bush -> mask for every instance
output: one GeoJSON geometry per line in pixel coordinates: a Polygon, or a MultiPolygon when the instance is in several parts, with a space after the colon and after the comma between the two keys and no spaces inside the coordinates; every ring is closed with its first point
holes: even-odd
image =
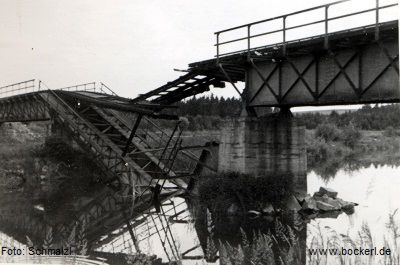
{"type": "Polygon", "coordinates": [[[250,206],[254,206],[261,201],[267,201],[273,203],[280,203],[285,198],[293,192],[293,175],[289,174],[277,174],[269,176],[262,176],[258,177],[232,172],[227,172],[216,175],[204,176],[199,183],[199,190],[201,202],[213,209],[219,210],[226,209],[232,202],[236,200],[239,195],[242,199],[244,204],[250,206]]]}
{"type": "MultiPolygon", "coordinates": [[[[320,125],[316,128],[315,135],[318,138],[322,139],[325,143],[334,142],[341,142],[347,147],[354,148],[361,138],[362,134],[352,123],[340,130],[335,124],[329,124],[325,123],[320,125]]],[[[331,147],[323,146],[325,144],[317,141],[317,144],[319,144],[319,152],[328,151],[323,149],[328,149],[331,147]]],[[[320,154],[323,155],[323,153],[320,154]]]]}
{"type": "Polygon", "coordinates": [[[341,136],[341,132],[340,131],[334,124],[329,124],[325,123],[317,126],[315,133],[316,137],[319,137],[323,139],[327,142],[332,141],[336,141],[340,140],[341,136]]]}
{"type": "Polygon", "coordinates": [[[362,136],[361,132],[356,128],[355,127],[354,125],[350,124],[350,125],[344,128],[342,137],[343,143],[347,146],[353,149],[360,140],[362,136]]]}
{"type": "Polygon", "coordinates": [[[322,138],[319,137],[315,138],[307,138],[307,155],[308,163],[311,167],[319,163],[334,159],[343,159],[351,154],[352,151],[348,145],[345,145],[340,142],[334,142],[330,141],[328,142],[322,138]]]}
{"type": "Polygon", "coordinates": [[[332,151],[331,147],[324,139],[320,138],[317,138],[308,143],[307,150],[307,156],[310,161],[309,162],[309,163],[313,164],[320,161],[326,160],[329,156],[333,155],[331,151],[332,151]]]}

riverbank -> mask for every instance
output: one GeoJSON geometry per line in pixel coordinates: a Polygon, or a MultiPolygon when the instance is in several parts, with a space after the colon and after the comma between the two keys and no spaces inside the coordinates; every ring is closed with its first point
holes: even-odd
{"type": "MultiPolygon", "coordinates": [[[[360,155],[362,156],[370,154],[370,152],[375,152],[384,153],[387,151],[400,151],[400,136],[396,134],[389,134],[385,131],[356,130],[353,135],[353,139],[348,139],[338,136],[334,136],[330,133],[328,137],[321,134],[317,129],[313,130],[306,130],[306,145],[308,160],[323,160],[328,158],[332,154],[344,156],[349,156],[360,155]],[[351,143],[346,142],[351,140],[351,143]]],[[[380,159],[374,155],[373,157],[368,157],[370,158],[367,160],[376,161],[380,159]]],[[[339,128],[334,128],[340,133],[342,132],[339,128]]]]}
{"type": "MultiPolygon", "coordinates": [[[[379,165],[385,164],[396,165],[400,165],[400,135],[399,131],[392,128],[378,131],[368,130],[359,130],[355,128],[339,128],[333,125],[320,125],[315,129],[306,129],[306,136],[305,140],[307,153],[308,170],[316,170],[325,175],[332,175],[338,168],[342,168],[346,165],[353,168],[370,166],[370,164],[379,165]]],[[[27,149],[35,149],[44,143],[45,138],[48,133],[47,123],[32,123],[28,125],[21,123],[5,123],[0,128],[0,157],[2,158],[0,164],[4,168],[15,167],[18,162],[27,149]]],[[[208,142],[220,140],[221,130],[200,130],[196,131],[185,131],[182,135],[183,145],[202,145],[208,142]]]]}
{"type": "MultiPolygon", "coordinates": [[[[316,162],[323,162],[329,158],[335,157],[344,159],[348,159],[373,163],[379,163],[383,161],[390,161],[394,162],[399,161],[400,153],[400,135],[388,133],[386,130],[375,131],[369,130],[357,130],[352,132],[348,132],[350,138],[333,137],[334,140],[316,135],[316,129],[310,130],[306,129],[306,144],[308,163],[313,165],[316,162]]],[[[182,137],[184,141],[182,145],[200,145],[206,142],[214,141],[219,142],[221,131],[217,130],[201,130],[199,131],[188,131],[183,133],[182,137]]],[[[342,129],[336,128],[336,133],[340,133],[342,129]]]]}
{"type": "Polygon", "coordinates": [[[339,135],[343,132],[337,128],[330,129],[335,132],[325,135],[317,130],[306,130],[307,169],[316,173],[326,180],[333,178],[340,169],[355,170],[367,167],[371,165],[378,166],[383,165],[400,166],[400,136],[396,134],[388,134],[387,131],[375,131],[359,130],[352,135],[351,144],[346,143],[347,140],[339,135]]]}

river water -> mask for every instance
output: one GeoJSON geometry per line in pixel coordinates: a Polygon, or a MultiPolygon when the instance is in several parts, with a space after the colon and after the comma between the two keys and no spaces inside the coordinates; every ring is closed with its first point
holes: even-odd
{"type": "MultiPolygon", "coordinates": [[[[371,232],[374,245],[379,249],[384,246],[384,237],[390,241],[391,236],[391,231],[388,227],[389,215],[394,213],[400,207],[399,192],[398,188],[400,184],[400,167],[386,165],[380,166],[371,165],[354,170],[339,169],[334,176],[327,179],[317,174],[313,171],[309,172],[307,176],[307,192],[311,194],[316,191],[322,186],[331,188],[337,191],[339,197],[345,200],[358,203],[353,214],[340,213],[337,217],[325,218],[317,218],[310,221],[307,225],[307,245],[309,248],[313,237],[319,237],[318,228],[322,231],[322,236],[327,237],[334,231],[343,238],[349,237],[356,243],[360,232],[366,224],[371,232]]],[[[188,212],[183,219],[189,221],[189,223],[176,223],[171,226],[175,242],[182,253],[201,244],[199,237],[199,230],[194,229],[196,220],[188,212]]],[[[144,251],[155,254],[167,261],[167,256],[164,251],[157,236],[154,236],[143,243],[144,251]]],[[[198,264],[220,264],[219,260],[215,262],[208,262],[203,259],[190,259],[190,257],[200,256],[204,255],[202,248],[197,248],[186,255],[189,259],[183,260],[183,264],[191,265],[198,264]]],[[[176,204],[181,206],[177,207],[177,211],[184,210],[187,206],[183,199],[175,199],[176,204]]],[[[318,264],[338,264],[338,260],[334,258],[327,262],[323,261],[318,264]]],[[[311,257],[307,257],[306,264],[315,264],[315,260],[311,257]]],[[[376,264],[378,257],[369,264],[376,264]]],[[[397,215],[395,214],[394,219],[398,221],[397,215]]],[[[231,232],[237,233],[234,227],[231,232]]],[[[307,249],[301,249],[306,253],[307,249]]]]}
{"type": "MultiPolygon", "coordinates": [[[[385,246],[395,248],[394,244],[400,235],[397,227],[400,217],[396,210],[400,208],[399,192],[400,180],[400,167],[382,163],[378,165],[371,164],[351,165],[345,163],[326,174],[319,169],[310,169],[306,177],[307,183],[307,193],[312,194],[322,186],[335,189],[341,199],[358,203],[353,214],[340,213],[336,216],[320,216],[310,220],[293,213],[287,219],[285,213],[273,218],[262,216],[251,217],[238,215],[216,218],[215,210],[198,202],[197,198],[185,197],[177,197],[166,200],[158,213],[154,208],[127,221],[133,230],[128,227],[126,217],[117,206],[119,201],[106,199],[112,192],[110,188],[99,183],[82,188],[81,182],[76,185],[70,181],[69,185],[59,184],[59,191],[55,190],[44,196],[37,194],[46,194],[47,187],[63,180],[62,176],[57,180],[53,179],[48,182],[38,177],[39,187],[30,182],[28,187],[21,187],[21,183],[17,181],[18,189],[11,191],[0,187],[0,212],[2,224],[0,228],[0,246],[18,246],[22,248],[27,246],[27,236],[35,242],[46,242],[53,241],[52,245],[59,245],[71,238],[72,232],[74,238],[80,238],[89,251],[80,254],[98,265],[107,259],[107,264],[124,264],[126,257],[116,261],[117,253],[132,254],[139,252],[149,255],[155,255],[164,262],[179,259],[184,265],[207,264],[217,264],[230,265],[225,246],[237,247],[243,244],[243,233],[250,237],[259,230],[273,238],[280,237],[276,233],[276,219],[293,230],[301,258],[292,264],[340,264],[338,257],[323,257],[319,259],[309,255],[309,248],[321,248],[332,247],[326,243],[336,236],[337,247],[354,248],[360,246],[372,246],[380,249],[385,246]],[[86,233],[82,223],[83,217],[81,209],[85,209],[91,231],[86,233]],[[57,230],[63,233],[64,225],[74,223],[73,233],[70,229],[64,238],[56,234],[57,230]],[[96,203],[103,205],[100,210],[94,206],[96,203]],[[43,232],[36,231],[45,224],[43,232]],[[107,254],[115,254],[112,260],[107,254]],[[366,243],[368,236],[373,240],[366,243]],[[132,236],[136,239],[137,244],[132,240],[132,236]],[[390,223],[390,214],[394,222],[390,223]],[[61,190],[64,195],[59,196],[61,190]]],[[[376,257],[358,261],[352,256],[350,264],[377,264],[382,257],[376,257]]]]}

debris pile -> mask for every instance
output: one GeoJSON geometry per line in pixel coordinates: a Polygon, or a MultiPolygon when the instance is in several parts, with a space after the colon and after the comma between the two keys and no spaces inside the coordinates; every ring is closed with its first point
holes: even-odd
{"type": "MultiPolygon", "coordinates": [[[[306,219],[319,218],[335,218],[343,212],[347,214],[351,214],[354,213],[354,207],[358,205],[357,203],[346,201],[337,197],[338,193],[332,189],[324,187],[320,187],[319,191],[314,193],[312,196],[310,194],[304,195],[292,195],[286,198],[281,205],[274,206],[270,203],[264,203],[262,209],[248,210],[247,215],[251,218],[256,218],[262,216],[272,216],[282,211],[293,211],[298,212],[303,215],[306,219]]],[[[236,204],[232,204],[227,210],[227,214],[230,216],[238,215],[241,211],[240,207],[236,204]]]]}
{"type": "Polygon", "coordinates": [[[307,215],[312,218],[317,216],[320,217],[334,217],[338,215],[342,212],[349,214],[354,213],[354,207],[358,205],[357,203],[351,202],[346,201],[337,197],[338,193],[330,188],[320,187],[320,191],[315,192],[313,196],[307,195],[303,198],[298,199],[300,204],[301,204],[301,208],[300,212],[305,215],[307,215]]]}

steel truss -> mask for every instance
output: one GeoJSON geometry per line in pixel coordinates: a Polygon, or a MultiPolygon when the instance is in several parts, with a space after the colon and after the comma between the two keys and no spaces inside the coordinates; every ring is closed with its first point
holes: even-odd
{"type": "Polygon", "coordinates": [[[377,102],[398,102],[400,98],[397,90],[393,89],[391,83],[399,85],[394,80],[398,79],[399,73],[398,62],[399,58],[398,51],[394,52],[392,42],[377,41],[372,43],[361,45],[354,45],[343,50],[333,49],[316,53],[311,53],[302,57],[293,57],[286,55],[273,62],[256,61],[256,57],[249,57],[247,92],[247,105],[251,107],[268,106],[295,106],[318,105],[351,104],[377,102]],[[371,56],[371,50],[382,55],[377,63],[382,66],[376,67],[364,62],[371,56]],[[377,87],[378,82],[385,83],[384,87],[377,87]]]}

